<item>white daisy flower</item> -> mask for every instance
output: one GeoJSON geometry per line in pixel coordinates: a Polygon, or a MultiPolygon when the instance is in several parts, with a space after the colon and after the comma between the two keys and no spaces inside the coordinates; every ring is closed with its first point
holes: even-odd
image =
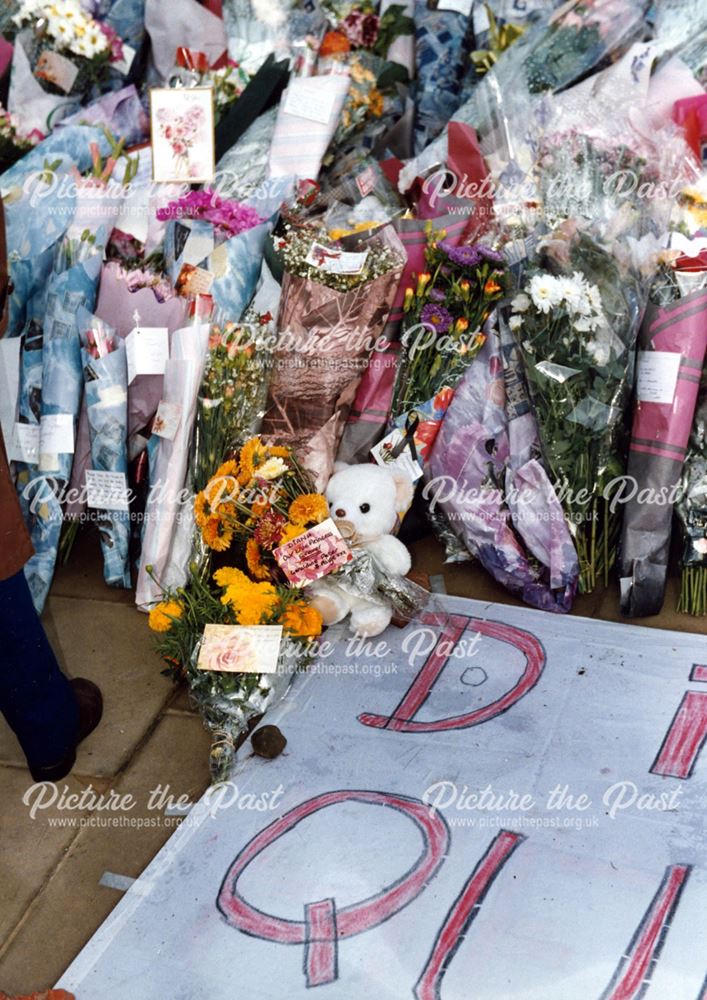
{"type": "Polygon", "coordinates": [[[547,314],[555,306],[559,304],[560,300],[558,284],[558,280],[553,276],[548,274],[535,275],[531,280],[529,287],[530,296],[536,308],[541,312],[547,314]]]}
{"type": "Polygon", "coordinates": [[[525,292],[521,292],[512,299],[511,306],[514,311],[520,313],[527,311],[531,304],[531,301],[529,297],[525,292]]]}
{"type": "Polygon", "coordinates": [[[581,316],[575,320],[573,325],[575,329],[580,332],[591,332],[593,329],[592,323],[590,318],[585,316],[581,316]]]}

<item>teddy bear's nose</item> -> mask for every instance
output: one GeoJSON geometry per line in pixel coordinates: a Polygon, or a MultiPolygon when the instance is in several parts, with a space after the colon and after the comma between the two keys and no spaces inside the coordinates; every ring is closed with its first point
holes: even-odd
{"type": "Polygon", "coordinates": [[[343,508],[340,508],[336,509],[335,513],[338,518],[343,518],[346,516],[346,512],[343,508]]]}

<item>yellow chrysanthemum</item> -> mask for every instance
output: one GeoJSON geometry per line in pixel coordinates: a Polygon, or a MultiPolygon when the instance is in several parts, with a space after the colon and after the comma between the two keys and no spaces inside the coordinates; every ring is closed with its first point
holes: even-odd
{"type": "Polygon", "coordinates": [[[240,472],[238,478],[241,484],[249,482],[252,477],[254,467],[262,464],[267,458],[266,450],[259,436],[255,436],[247,441],[242,447],[239,456],[240,472]]]}
{"type": "Polygon", "coordinates": [[[202,491],[196,497],[194,503],[194,515],[195,523],[202,530],[211,514],[211,509],[206,496],[202,491]]]}
{"type": "Polygon", "coordinates": [[[281,546],[293,540],[298,537],[307,530],[304,526],[288,523],[284,528],[282,532],[279,545],[281,546]]]}
{"type": "Polygon", "coordinates": [[[232,504],[238,499],[240,491],[239,485],[236,476],[228,474],[217,474],[212,477],[203,491],[203,493],[212,511],[225,504],[232,504]]]}
{"type": "Polygon", "coordinates": [[[295,525],[304,525],[308,523],[322,523],[329,515],[328,505],[324,496],[316,494],[306,494],[296,498],[289,507],[289,518],[295,525]]]}
{"type": "Polygon", "coordinates": [[[183,607],[179,602],[172,600],[160,603],[150,610],[149,615],[148,622],[150,629],[156,632],[163,633],[169,631],[172,627],[175,619],[181,618],[183,614],[183,607]]]}
{"type": "Polygon", "coordinates": [[[285,609],[279,620],[286,632],[295,637],[308,638],[314,638],[322,632],[323,622],[321,615],[317,609],[303,602],[294,602],[285,609]]]}
{"type": "Polygon", "coordinates": [[[240,584],[247,585],[251,582],[245,573],[234,567],[222,567],[213,574],[213,578],[217,585],[221,587],[226,587],[240,584]]]}
{"type": "Polygon", "coordinates": [[[237,476],[239,470],[237,461],[232,459],[225,462],[218,468],[213,478],[221,476],[237,476]]]}
{"type": "Polygon", "coordinates": [[[216,516],[210,516],[202,529],[202,537],[205,543],[211,548],[216,551],[226,551],[231,545],[233,538],[233,529],[226,524],[222,519],[216,516]]]}
{"type": "Polygon", "coordinates": [[[263,564],[261,558],[261,550],[256,540],[251,538],[246,545],[246,559],[249,571],[256,580],[267,580],[271,577],[268,570],[263,564]]]}

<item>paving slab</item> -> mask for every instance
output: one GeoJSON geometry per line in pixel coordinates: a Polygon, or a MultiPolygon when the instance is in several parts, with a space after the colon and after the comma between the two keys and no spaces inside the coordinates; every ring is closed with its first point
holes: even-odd
{"type": "MultiPolygon", "coordinates": [[[[70,676],[84,676],[99,684],[104,696],[104,717],[98,729],[79,747],[75,771],[79,774],[111,776],[117,773],[143,739],[174,692],[171,684],[160,672],[160,661],[153,649],[154,637],[147,625],[147,617],[133,608],[110,602],[51,596],[43,617],[45,628],[63,670],[70,676]]],[[[0,763],[24,764],[24,759],[14,735],[4,721],[0,718],[0,763]]]]}
{"type": "Polygon", "coordinates": [[[28,887],[20,909],[37,893],[7,945],[0,947],[0,988],[13,995],[51,987],[123,895],[120,890],[99,884],[105,872],[136,878],[175,829],[175,820],[165,821],[161,811],[147,809],[149,795],[157,785],[170,786],[171,793],[197,801],[209,783],[208,764],[209,737],[196,717],[171,715],[163,718],[133,761],[112,787],[119,795],[131,794],[137,803],[133,809],[121,813],[94,811],[87,820],[96,824],[72,831],[63,847],[46,843],[46,866],[65,850],[51,877],[42,888],[43,872],[28,853],[26,874],[28,887]],[[102,825],[116,819],[115,825],[102,825]],[[121,819],[131,821],[120,826],[121,819]],[[151,825],[137,825],[140,820],[151,825]]]}
{"type": "Polygon", "coordinates": [[[51,593],[56,596],[62,596],[102,600],[134,606],[134,590],[107,586],[103,577],[103,562],[98,531],[90,525],[80,529],[66,563],[58,562],[52,583],[51,593]]]}
{"type": "MultiPolygon", "coordinates": [[[[0,941],[6,941],[27,908],[60,862],[79,830],[62,825],[64,814],[55,805],[61,789],[72,795],[82,794],[87,782],[72,776],[59,786],[55,795],[53,789],[38,789],[25,769],[0,765],[0,800],[3,804],[0,814],[0,839],[3,859],[0,869],[0,941]]],[[[76,815],[87,815],[85,809],[76,815]]]]}

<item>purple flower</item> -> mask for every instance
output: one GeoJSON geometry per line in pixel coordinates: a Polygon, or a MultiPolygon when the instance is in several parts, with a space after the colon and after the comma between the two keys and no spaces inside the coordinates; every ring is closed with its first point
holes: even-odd
{"type": "Polygon", "coordinates": [[[491,263],[500,264],[504,263],[505,259],[503,254],[487,246],[480,244],[478,244],[475,248],[482,257],[491,263]]]}
{"type": "Polygon", "coordinates": [[[447,309],[440,305],[435,305],[428,303],[423,308],[421,314],[421,322],[434,328],[437,333],[444,333],[448,331],[454,319],[447,309]]]}
{"type": "Polygon", "coordinates": [[[466,246],[452,247],[448,253],[450,260],[457,265],[465,267],[473,267],[481,263],[482,257],[477,248],[466,246]]]}
{"type": "Polygon", "coordinates": [[[439,303],[443,302],[446,296],[443,290],[436,288],[432,288],[429,293],[429,298],[433,301],[439,303]]]}

